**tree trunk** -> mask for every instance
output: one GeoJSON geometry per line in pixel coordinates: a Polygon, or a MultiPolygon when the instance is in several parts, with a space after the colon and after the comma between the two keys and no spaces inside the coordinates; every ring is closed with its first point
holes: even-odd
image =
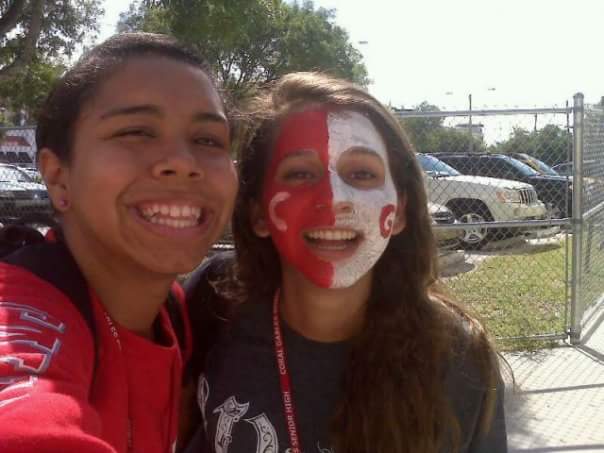
{"type": "Polygon", "coordinates": [[[19,20],[24,9],[25,4],[25,0],[14,0],[10,5],[4,15],[0,16],[0,38],[2,38],[10,31],[15,28],[19,20]]]}
{"type": "Polygon", "coordinates": [[[23,45],[14,61],[0,69],[0,82],[10,78],[21,69],[29,64],[35,56],[37,43],[40,36],[44,11],[44,0],[31,0],[31,17],[28,26],[26,27],[27,31],[23,45]]]}

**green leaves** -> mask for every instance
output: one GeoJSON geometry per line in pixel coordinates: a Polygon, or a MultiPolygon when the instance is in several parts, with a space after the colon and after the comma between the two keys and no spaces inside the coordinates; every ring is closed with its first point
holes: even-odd
{"type": "MultiPolygon", "coordinates": [[[[417,152],[426,153],[449,152],[466,152],[471,149],[474,151],[485,151],[485,144],[478,138],[471,135],[466,131],[443,126],[444,117],[412,117],[399,120],[402,126],[415,148],[417,152]]],[[[421,112],[432,112],[439,111],[439,108],[424,101],[414,109],[421,112]]]]}
{"type": "Polygon", "coordinates": [[[556,125],[548,124],[541,129],[530,132],[521,128],[515,128],[508,140],[498,143],[491,148],[490,151],[506,153],[511,152],[525,153],[535,157],[550,165],[554,165],[558,163],[567,161],[572,138],[571,133],[556,125]]]}
{"type": "Polygon", "coordinates": [[[361,54],[353,47],[345,30],[335,24],[335,10],[315,9],[313,3],[308,1],[291,5],[281,0],[174,0],[169,2],[147,2],[131,8],[130,12],[121,18],[119,30],[168,31],[182,41],[197,48],[210,61],[224,85],[238,98],[245,97],[254,92],[257,87],[292,71],[319,70],[366,85],[368,81],[361,54]]]}
{"type": "Polygon", "coordinates": [[[0,0],[0,67],[0,96],[4,106],[14,111],[24,110],[31,113],[45,97],[52,82],[63,70],[63,58],[72,56],[76,48],[95,36],[98,29],[98,17],[103,13],[100,0],[31,0],[27,1],[11,0],[0,0]]]}

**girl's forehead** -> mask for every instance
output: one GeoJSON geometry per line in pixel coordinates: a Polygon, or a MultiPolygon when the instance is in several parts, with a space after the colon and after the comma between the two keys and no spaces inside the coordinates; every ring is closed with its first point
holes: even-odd
{"type": "Polygon", "coordinates": [[[200,68],[188,63],[165,57],[155,56],[133,57],[112,69],[105,79],[100,81],[86,106],[87,109],[105,109],[115,104],[179,104],[185,107],[197,104],[212,110],[223,112],[223,104],[219,94],[207,74],[200,68]]]}
{"type": "Polygon", "coordinates": [[[387,161],[386,145],[380,133],[371,120],[364,114],[352,109],[331,109],[323,107],[302,110],[289,114],[281,121],[274,146],[273,157],[278,159],[286,154],[294,153],[306,149],[328,154],[335,158],[350,149],[359,148],[374,152],[387,161]]]}

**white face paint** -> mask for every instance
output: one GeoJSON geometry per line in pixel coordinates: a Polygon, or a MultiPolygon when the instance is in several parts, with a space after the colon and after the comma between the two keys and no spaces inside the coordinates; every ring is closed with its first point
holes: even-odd
{"type": "Polygon", "coordinates": [[[328,126],[329,142],[328,146],[329,160],[328,168],[333,196],[333,205],[337,212],[338,203],[345,203],[352,206],[352,213],[336,213],[335,228],[349,228],[362,233],[363,240],[355,254],[347,259],[334,263],[333,288],[350,287],[371,269],[385,250],[390,238],[398,199],[398,195],[390,171],[386,146],[381,136],[371,121],[360,113],[353,111],[340,111],[328,113],[328,126]],[[376,153],[384,161],[385,173],[384,186],[372,189],[361,189],[354,187],[343,180],[337,170],[338,162],[344,153],[355,148],[362,148],[376,153]]]}

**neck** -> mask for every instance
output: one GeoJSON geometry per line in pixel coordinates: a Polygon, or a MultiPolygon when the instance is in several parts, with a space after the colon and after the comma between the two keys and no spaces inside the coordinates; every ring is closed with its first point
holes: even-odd
{"type": "Polygon", "coordinates": [[[88,283],[94,290],[105,309],[112,319],[122,326],[138,335],[153,340],[153,324],[160,310],[166,299],[175,276],[152,273],[125,257],[120,262],[116,262],[115,256],[110,253],[99,243],[94,243],[89,239],[83,240],[84,236],[65,229],[64,234],[69,249],[88,283]]]}
{"type": "Polygon", "coordinates": [[[327,289],[318,287],[311,283],[297,271],[284,265],[281,293],[281,313],[288,326],[306,338],[321,342],[335,342],[349,339],[362,330],[365,317],[366,305],[369,297],[371,284],[371,272],[365,275],[351,287],[336,289],[327,289]]]}

